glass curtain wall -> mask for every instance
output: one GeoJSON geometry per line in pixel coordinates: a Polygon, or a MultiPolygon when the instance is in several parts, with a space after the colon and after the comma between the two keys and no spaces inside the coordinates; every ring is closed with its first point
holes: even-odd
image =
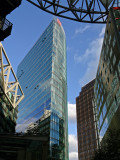
{"type": "Polygon", "coordinates": [[[101,53],[96,79],[94,90],[95,94],[96,107],[98,123],[98,128],[100,141],[102,140],[106,133],[108,128],[116,128],[116,130],[119,126],[120,121],[118,116],[117,118],[118,113],[119,115],[120,97],[120,84],[119,86],[120,78],[119,80],[120,73],[120,69],[119,71],[120,65],[120,34],[119,36],[120,30],[119,24],[120,20],[119,18],[120,16],[120,10],[116,8],[112,8],[114,9],[111,9],[109,15],[104,38],[101,53]]]}
{"type": "Polygon", "coordinates": [[[50,141],[49,146],[49,159],[53,159],[68,160],[68,119],[67,96],[67,86],[66,63],[66,43],[65,34],[61,23],[58,19],[54,18],[47,28],[23,60],[18,67],[17,75],[25,96],[24,100],[20,103],[16,130],[18,132],[30,130],[30,126],[34,130],[34,124],[38,124],[39,127],[43,123],[45,124],[37,130],[37,132],[49,134],[50,141]]]}

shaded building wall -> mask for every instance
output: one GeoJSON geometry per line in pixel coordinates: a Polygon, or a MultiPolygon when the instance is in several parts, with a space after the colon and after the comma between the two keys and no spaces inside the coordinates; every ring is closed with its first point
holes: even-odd
{"type": "Polygon", "coordinates": [[[48,148],[48,138],[47,136],[43,136],[39,134],[28,134],[18,133],[16,134],[0,134],[0,159],[3,160],[47,160],[48,154],[47,150],[48,148]]]}
{"type": "Polygon", "coordinates": [[[97,123],[99,134],[99,136],[100,142],[106,134],[109,127],[110,128],[116,128],[114,129],[120,128],[120,101],[120,8],[117,8],[117,7],[110,10],[107,23],[101,52],[96,78],[94,91],[95,93],[95,100],[97,116],[97,123]]]}
{"type": "Polygon", "coordinates": [[[76,99],[76,103],[77,119],[77,128],[78,146],[78,152],[79,160],[90,160],[93,155],[94,155],[94,151],[95,151],[97,147],[97,143],[96,128],[94,113],[94,110],[92,102],[94,97],[94,84],[95,80],[93,80],[84,86],[84,88],[83,86],[79,95],[76,99]]]}

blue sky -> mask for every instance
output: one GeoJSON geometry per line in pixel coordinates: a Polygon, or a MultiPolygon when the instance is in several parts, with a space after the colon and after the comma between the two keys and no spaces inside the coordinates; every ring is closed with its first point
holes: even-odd
{"type": "MultiPolygon", "coordinates": [[[[67,69],[68,91],[68,97],[69,129],[69,150],[70,160],[77,160],[77,139],[76,134],[77,136],[76,129],[76,113],[75,98],[78,96],[82,86],[84,85],[95,77],[98,64],[100,52],[104,34],[105,25],[95,24],[88,24],[84,23],[76,22],[70,20],[59,18],[62,24],[66,34],[67,50],[67,69]]],[[[14,11],[9,15],[8,14],[7,19],[13,23],[13,27],[11,36],[10,36],[2,42],[6,52],[9,58],[15,72],[16,73],[18,65],[34,44],[38,39],[45,29],[50,23],[54,16],[47,13],[37,8],[31,4],[25,1],[23,1],[21,6],[14,11]]]]}

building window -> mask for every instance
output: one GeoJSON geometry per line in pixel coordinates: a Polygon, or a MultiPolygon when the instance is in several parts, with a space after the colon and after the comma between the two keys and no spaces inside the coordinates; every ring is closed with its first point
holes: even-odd
{"type": "Polygon", "coordinates": [[[107,44],[106,50],[106,54],[108,54],[108,53],[109,48],[107,44]]]}
{"type": "Polygon", "coordinates": [[[104,49],[102,49],[102,54],[104,58],[104,49]]]}
{"type": "Polygon", "coordinates": [[[115,102],[117,106],[117,99],[115,95],[115,102]]]}
{"type": "Polygon", "coordinates": [[[103,64],[103,69],[104,67],[104,62],[103,64]]]}
{"type": "Polygon", "coordinates": [[[111,24],[111,17],[109,20],[109,28],[111,24]]]}
{"type": "Polygon", "coordinates": [[[100,124],[100,128],[101,127],[103,120],[102,116],[102,112],[101,112],[99,120],[100,124]]]}
{"type": "Polygon", "coordinates": [[[113,64],[114,66],[116,62],[116,58],[114,54],[113,60],[113,64]]]}
{"type": "Polygon", "coordinates": [[[110,69],[110,74],[113,72],[113,68],[111,64],[110,69]]]}
{"type": "Polygon", "coordinates": [[[120,62],[119,60],[118,67],[118,71],[120,75],[120,62]]]}
{"type": "Polygon", "coordinates": [[[112,56],[113,51],[111,47],[110,54],[110,59],[112,56]]]}
{"type": "Polygon", "coordinates": [[[114,35],[113,42],[113,48],[115,46],[116,40],[114,35]]]}
{"type": "Polygon", "coordinates": [[[116,94],[116,98],[119,106],[120,102],[120,86],[116,94]]]}
{"type": "Polygon", "coordinates": [[[107,29],[107,33],[108,35],[108,31],[107,29]]]}
{"type": "Polygon", "coordinates": [[[104,103],[103,110],[103,117],[105,117],[107,110],[106,109],[106,105],[104,103]]]}
{"type": "Polygon", "coordinates": [[[105,75],[107,72],[107,68],[105,68],[105,75]]]}
{"type": "Polygon", "coordinates": [[[111,41],[111,34],[109,37],[109,45],[111,41]]]}
{"type": "Polygon", "coordinates": [[[110,63],[110,59],[108,58],[107,64],[109,67],[110,63]]]}
{"type": "Polygon", "coordinates": [[[119,81],[117,76],[115,75],[112,81],[111,86],[112,91],[113,93],[116,87],[118,83],[119,85],[119,81]]]}

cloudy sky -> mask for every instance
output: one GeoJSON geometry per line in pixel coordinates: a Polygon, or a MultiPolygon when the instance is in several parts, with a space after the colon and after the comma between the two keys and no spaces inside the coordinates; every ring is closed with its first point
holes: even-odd
{"type": "MultiPolygon", "coordinates": [[[[68,96],[69,102],[68,102],[69,130],[69,154],[70,160],[78,160],[77,146],[77,142],[76,115],[76,106],[74,96],[76,97],[78,96],[82,86],[83,86],[86,84],[95,77],[99,60],[100,53],[102,45],[104,33],[105,31],[105,26],[99,26],[98,27],[99,32],[97,34],[94,32],[97,32],[97,26],[92,25],[90,26],[89,26],[85,24],[84,27],[82,27],[76,28],[74,32],[74,36],[79,36],[79,38],[75,37],[85,46],[85,49],[82,49],[83,46],[80,46],[78,50],[73,44],[73,48],[68,46],[68,55],[70,52],[73,56],[73,65],[75,68],[75,72],[73,71],[71,72],[68,64],[68,71],[69,69],[68,76],[68,96]],[[84,34],[84,38],[82,39],[81,40],[82,34],[84,34]],[[74,82],[71,82],[71,76],[73,76],[72,78],[74,82]],[[93,35],[87,36],[87,34],[89,35],[90,33],[93,34],[93,35]],[[96,27],[94,31],[92,27],[96,27]],[[93,37],[94,35],[95,33],[96,35],[94,39],[93,37]],[[71,52],[74,50],[74,53],[71,52]],[[74,75],[74,76],[72,75],[73,73],[74,75]],[[100,27],[100,31],[99,28],[100,27]],[[73,97],[72,95],[73,93],[73,97]]],[[[71,63],[70,59],[69,61],[68,59],[68,63],[71,63]]]]}
{"type": "MultiPolygon", "coordinates": [[[[75,100],[77,96],[78,96],[82,86],[83,86],[95,77],[99,59],[100,52],[104,35],[105,25],[95,24],[90,24],[75,22],[68,20],[59,18],[61,22],[66,34],[67,52],[67,69],[68,91],[68,105],[69,127],[69,154],[70,160],[78,160],[77,147],[77,141],[76,118],[76,109],[75,100]]],[[[7,19],[13,23],[13,27],[11,36],[4,40],[3,44],[15,72],[16,72],[18,65],[34,44],[51,21],[53,19],[53,15],[48,14],[33,6],[27,2],[23,1],[21,6],[9,15],[7,19]]]]}

